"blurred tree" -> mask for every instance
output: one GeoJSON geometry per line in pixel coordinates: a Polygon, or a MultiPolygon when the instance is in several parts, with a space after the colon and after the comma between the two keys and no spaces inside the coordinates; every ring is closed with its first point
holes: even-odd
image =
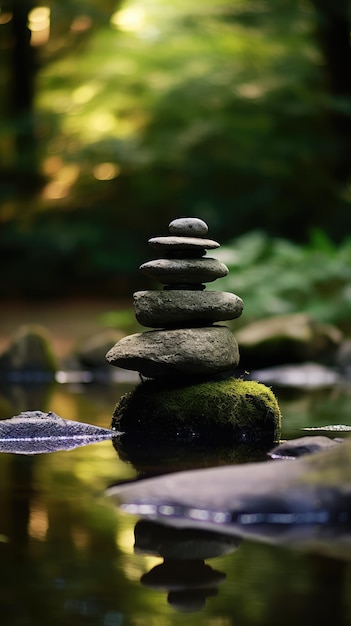
{"type": "Polygon", "coordinates": [[[44,67],[63,55],[71,55],[86,42],[96,28],[107,22],[116,4],[115,0],[106,0],[94,3],[78,3],[73,0],[50,0],[45,7],[37,0],[4,0],[0,6],[0,18],[2,74],[3,96],[1,111],[3,119],[2,126],[0,181],[0,192],[3,198],[23,198],[41,189],[46,182],[40,167],[39,144],[42,132],[36,107],[37,85],[37,76],[44,67]]]}
{"type": "MultiPolygon", "coordinates": [[[[341,71],[341,59],[349,67],[349,0],[334,5],[332,0],[272,0],[268,4],[258,0],[207,0],[202,4],[179,0],[127,0],[120,6],[113,1],[50,1],[50,37],[36,49],[36,60],[31,66],[35,80],[34,113],[35,154],[29,159],[44,181],[39,195],[26,193],[26,205],[16,199],[19,187],[4,190],[0,218],[5,226],[0,237],[5,262],[11,258],[12,290],[45,295],[53,291],[76,292],[76,284],[61,281],[63,273],[74,275],[82,291],[109,293],[134,287],[136,265],[146,256],[145,238],[166,229],[168,220],[179,215],[199,215],[209,222],[212,235],[224,241],[253,228],[305,242],[316,227],[324,228],[335,241],[341,241],[351,225],[350,158],[350,128],[351,100],[349,75],[341,71]],[[31,258],[31,281],[23,275],[23,260],[31,258]]],[[[9,136],[8,120],[4,119],[4,136],[9,136]]]]}
{"type": "Polygon", "coordinates": [[[316,32],[324,59],[325,67],[325,75],[327,86],[327,93],[331,93],[330,103],[331,119],[337,145],[337,153],[334,170],[336,179],[343,183],[349,181],[351,173],[351,48],[350,38],[351,24],[351,6],[349,0],[344,0],[334,3],[329,0],[312,0],[316,11],[316,32]]]}

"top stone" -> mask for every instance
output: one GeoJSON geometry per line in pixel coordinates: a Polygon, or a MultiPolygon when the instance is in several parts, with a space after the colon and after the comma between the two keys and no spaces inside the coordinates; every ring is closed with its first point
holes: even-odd
{"type": "Polygon", "coordinates": [[[202,220],[198,218],[179,218],[170,222],[169,226],[169,230],[170,234],[178,236],[203,237],[207,234],[208,230],[207,224],[202,220]]]}

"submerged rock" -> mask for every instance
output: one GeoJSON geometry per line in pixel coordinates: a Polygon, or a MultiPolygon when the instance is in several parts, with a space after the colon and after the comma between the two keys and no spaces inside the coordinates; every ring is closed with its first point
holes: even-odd
{"type": "Polygon", "coordinates": [[[45,413],[40,411],[27,411],[8,419],[0,421],[0,451],[22,454],[35,454],[72,449],[76,447],[112,438],[116,433],[111,430],[84,423],[64,419],[52,412],[45,413]]]}
{"type": "Polygon", "coordinates": [[[212,440],[240,441],[258,433],[260,438],[270,437],[272,443],[279,434],[281,417],[279,406],[273,392],[265,386],[253,381],[244,381],[231,377],[221,380],[199,381],[190,383],[186,381],[175,383],[167,380],[163,382],[150,380],[140,384],[131,392],[122,397],[113,414],[112,428],[128,433],[144,433],[158,437],[165,435],[169,438],[180,437],[190,433],[194,436],[212,440]]]}

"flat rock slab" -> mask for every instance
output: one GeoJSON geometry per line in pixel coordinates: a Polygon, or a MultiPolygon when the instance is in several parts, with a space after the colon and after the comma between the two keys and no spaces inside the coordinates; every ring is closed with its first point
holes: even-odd
{"type": "Polygon", "coordinates": [[[238,318],[241,314],[243,309],[243,301],[236,295],[228,292],[212,291],[193,291],[189,290],[155,291],[150,290],[134,292],[134,305],[136,318],[140,324],[154,328],[194,322],[210,323],[238,318]]]}
{"type": "Polygon", "coordinates": [[[6,452],[30,455],[71,449],[81,446],[86,445],[114,437],[117,433],[111,430],[84,423],[64,419],[52,412],[46,413],[39,411],[27,411],[8,419],[0,421],[0,452],[6,452]]]}
{"type": "Polygon", "coordinates": [[[224,326],[213,326],[201,328],[189,328],[169,330],[157,330],[134,334],[126,337],[119,341],[106,355],[107,361],[111,364],[126,369],[135,370],[147,377],[155,377],[171,375],[175,373],[201,375],[214,374],[235,368],[239,362],[239,354],[237,342],[229,329],[224,326]]]}
{"type": "Polygon", "coordinates": [[[328,450],[303,457],[294,461],[272,461],[183,472],[139,481],[133,484],[109,488],[107,493],[124,511],[180,528],[200,528],[228,533],[235,536],[300,548],[346,559],[351,559],[350,529],[351,440],[328,450]]]}
{"type": "Polygon", "coordinates": [[[148,244],[155,249],[167,253],[171,253],[172,250],[184,251],[193,250],[199,250],[205,252],[206,249],[216,249],[221,245],[214,240],[197,237],[175,236],[165,236],[163,237],[154,237],[148,240],[148,244]]]}

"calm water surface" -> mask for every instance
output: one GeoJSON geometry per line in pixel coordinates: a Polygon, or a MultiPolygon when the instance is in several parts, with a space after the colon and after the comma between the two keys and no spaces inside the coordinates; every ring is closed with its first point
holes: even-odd
{"type": "MultiPolygon", "coordinates": [[[[219,537],[215,547],[220,556],[201,560],[176,563],[156,555],[159,528],[138,526],[143,549],[134,550],[136,518],[119,512],[104,495],[105,489],[116,482],[135,479],[139,475],[236,461],[231,450],[209,451],[183,447],[178,458],[166,451],[123,449],[120,457],[110,440],[73,450],[34,456],[0,454],[0,492],[1,624],[15,626],[96,625],[100,626],[202,624],[210,626],[246,626],[305,624],[351,625],[351,564],[347,561],[245,541],[234,545],[219,537]]],[[[23,410],[52,410],[63,417],[109,427],[115,402],[129,388],[125,385],[93,387],[56,385],[49,389],[14,388],[1,391],[0,417],[8,417],[23,410]]],[[[326,392],[278,394],[284,419],[282,438],[301,436],[301,427],[350,422],[351,396],[345,391],[334,390],[326,392]]],[[[210,538],[199,531],[192,539],[189,549],[192,554],[202,550],[210,538]]]]}

